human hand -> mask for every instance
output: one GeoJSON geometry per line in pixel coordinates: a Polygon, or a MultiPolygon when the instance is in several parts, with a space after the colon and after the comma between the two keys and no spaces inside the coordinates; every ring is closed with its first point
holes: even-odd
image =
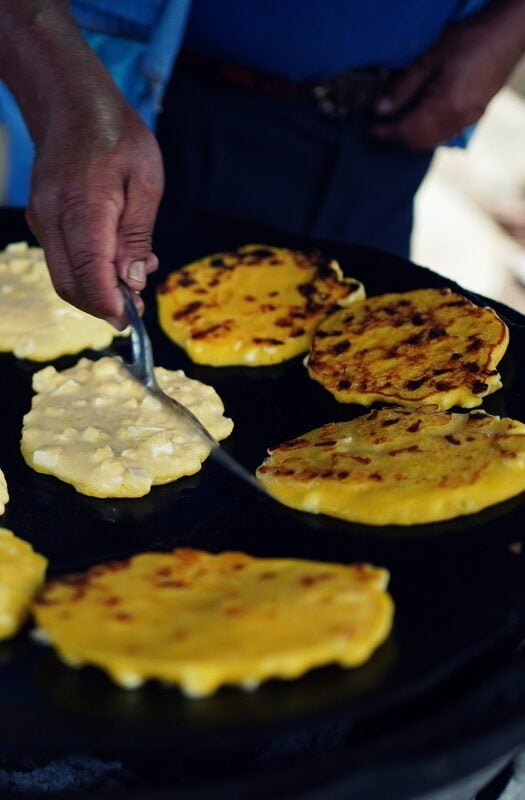
{"type": "Polygon", "coordinates": [[[426,150],[437,146],[479,119],[489,102],[505,83],[521,55],[525,36],[525,16],[518,0],[501,4],[502,10],[498,10],[498,3],[487,13],[481,13],[448,27],[433,46],[394,80],[388,94],[380,99],[376,109],[377,115],[369,128],[372,137],[385,141],[398,142],[413,150],[426,150]],[[521,19],[516,13],[521,9],[521,19]]]}
{"type": "MultiPolygon", "coordinates": [[[[122,278],[132,290],[139,291],[145,287],[147,275],[157,268],[158,262],[151,249],[153,227],[163,187],[162,159],[155,138],[138,116],[115,91],[105,98],[89,96],[89,102],[77,102],[73,113],[66,107],[46,127],[45,133],[37,144],[27,216],[29,225],[43,248],[55,288],[62,298],[85,311],[108,320],[120,330],[128,323],[117,278],[122,278]]],[[[137,306],[141,308],[142,302],[137,296],[137,306]]]]}

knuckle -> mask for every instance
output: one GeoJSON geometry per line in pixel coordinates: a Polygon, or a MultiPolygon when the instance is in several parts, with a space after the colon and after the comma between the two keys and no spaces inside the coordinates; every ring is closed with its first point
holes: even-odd
{"type": "Polygon", "coordinates": [[[118,204],[112,193],[101,191],[93,197],[91,192],[82,187],[72,187],[68,186],[61,188],[57,201],[62,222],[67,227],[73,225],[82,224],[89,220],[99,219],[102,214],[118,212],[118,204]]]}
{"type": "Polygon", "coordinates": [[[466,102],[464,97],[455,93],[450,98],[447,107],[447,117],[451,125],[458,130],[465,126],[477,121],[482,115],[485,110],[486,104],[476,99],[472,99],[466,102]]]}
{"type": "Polygon", "coordinates": [[[77,305],[76,290],[75,283],[72,276],[68,276],[67,274],[53,275],[52,270],[51,272],[52,280],[56,293],[65,301],[73,305],[77,305]]]}
{"type": "Polygon", "coordinates": [[[32,228],[38,226],[41,220],[45,220],[48,215],[52,212],[52,203],[47,193],[38,189],[36,189],[31,192],[28,203],[26,213],[26,218],[29,224],[32,228]]]}
{"type": "Polygon", "coordinates": [[[140,225],[129,224],[122,227],[121,233],[124,243],[129,247],[133,249],[138,249],[150,251],[152,244],[152,230],[140,225]]]}
{"type": "Polygon", "coordinates": [[[101,317],[107,317],[114,314],[114,308],[110,300],[100,289],[95,279],[93,274],[78,271],[73,264],[72,276],[73,280],[62,280],[59,287],[55,287],[59,295],[67,302],[81,309],[87,313],[94,314],[101,317]]]}
{"type": "Polygon", "coordinates": [[[88,283],[96,268],[98,258],[96,253],[88,250],[78,250],[72,254],[71,259],[72,272],[77,277],[79,281],[88,283]]]}
{"type": "Polygon", "coordinates": [[[32,232],[37,235],[39,225],[38,224],[39,215],[32,206],[30,201],[25,211],[25,219],[27,224],[32,232]]]}
{"type": "Polygon", "coordinates": [[[164,181],[162,176],[149,170],[142,178],[142,190],[147,201],[151,203],[156,203],[160,200],[163,190],[164,181]]]}
{"type": "Polygon", "coordinates": [[[55,290],[59,297],[63,300],[71,305],[77,305],[75,289],[74,291],[74,285],[60,281],[55,284],[55,290]]]}

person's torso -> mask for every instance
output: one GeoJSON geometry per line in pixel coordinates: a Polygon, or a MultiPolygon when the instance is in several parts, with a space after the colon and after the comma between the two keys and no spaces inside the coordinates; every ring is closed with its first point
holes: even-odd
{"type": "Polygon", "coordinates": [[[237,63],[263,72],[280,74],[295,80],[327,76],[349,69],[374,65],[394,68],[406,65],[426,49],[452,20],[483,4],[480,0],[377,0],[251,0],[193,0],[184,42],[187,48],[222,60],[237,63]]]}
{"type": "MultiPolygon", "coordinates": [[[[369,0],[209,0],[192,0],[184,41],[186,47],[209,56],[297,80],[327,76],[349,69],[373,65],[399,68],[409,63],[427,48],[450,22],[483,6],[488,0],[369,0]]],[[[72,0],[72,9],[77,19],[85,28],[148,40],[158,27],[166,25],[166,16],[162,13],[168,5],[177,6],[177,0],[72,0]]],[[[165,30],[164,41],[169,48],[170,32],[165,30]]],[[[173,32],[173,41],[178,41],[177,32],[173,32]]]]}

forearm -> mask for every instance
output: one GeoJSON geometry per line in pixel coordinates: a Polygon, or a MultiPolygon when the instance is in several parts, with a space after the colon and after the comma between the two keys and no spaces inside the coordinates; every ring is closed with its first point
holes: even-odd
{"type": "Polygon", "coordinates": [[[56,125],[60,119],[65,125],[70,117],[89,114],[91,108],[99,120],[107,115],[109,123],[121,107],[121,97],[108,73],[82,37],[70,12],[68,0],[0,0],[0,77],[13,92],[33,139],[38,146],[49,127],[50,116],[56,125]]]}
{"type": "Polygon", "coordinates": [[[119,328],[124,327],[126,320],[118,278],[122,279],[135,291],[143,290],[147,274],[156,268],[157,261],[151,250],[152,232],[163,183],[162,161],[156,140],[137,113],[126,101],[102,63],[84,40],[70,12],[67,0],[0,0],[0,77],[13,92],[36,146],[27,213],[28,222],[43,248],[56,290],[64,299],[90,313],[110,320],[119,328]]]}
{"type": "Polygon", "coordinates": [[[481,25],[488,25],[492,32],[495,41],[504,42],[509,55],[509,62],[517,62],[525,52],[525,0],[493,0],[474,17],[481,25]]]}

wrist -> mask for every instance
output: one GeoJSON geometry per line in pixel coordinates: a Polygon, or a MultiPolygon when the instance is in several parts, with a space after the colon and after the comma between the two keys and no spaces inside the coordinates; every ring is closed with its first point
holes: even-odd
{"type": "Polygon", "coordinates": [[[479,14],[480,21],[490,26],[493,30],[494,36],[498,37],[499,41],[504,43],[510,54],[517,60],[525,53],[525,0],[492,0],[479,14]]]}

